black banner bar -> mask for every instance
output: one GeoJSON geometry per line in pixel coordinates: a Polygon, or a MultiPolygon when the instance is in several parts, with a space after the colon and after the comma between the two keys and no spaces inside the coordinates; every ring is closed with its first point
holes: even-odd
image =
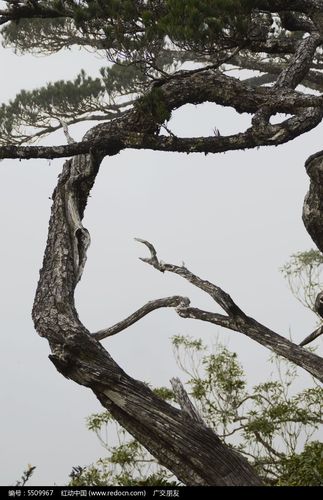
{"type": "MultiPolygon", "coordinates": [[[[266,495],[285,496],[289,489],[293,496],[298,493],[305,494],[309,487],[205,487],[164,487],[160,486],[152,487],[119,487],[115,486],[109,487],[64,487],[54,486],[42,487],[32,486],[28,487],[8,486],[0,486],[0,490],[1,498],[17,499],[28,498],[76,498],[110,498],[115,499],[119,498],[140,499],[151,499],[158,500],[162,498],[166,500],[172,500],[189,498],[198,499],[226,499],[228,495],[234,494],[241,489],[243,494],[247,494],[249,499],[254,495],[259,500],[259,495],[266,495]]],[[[316,492],[312,490],[322,490],[318,487],[311,487],[311,494],[316,492]]]]}

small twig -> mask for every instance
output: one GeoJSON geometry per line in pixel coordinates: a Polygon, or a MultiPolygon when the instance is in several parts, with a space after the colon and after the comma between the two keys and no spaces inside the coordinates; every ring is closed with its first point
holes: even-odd
{"type": "Polygon", "coordinates": [[[110,327],[106,329],[103,329],[97,332],[92,334],[95,339],[100,340],[116,334],[124,330],[151,312],[157,309],[165,307],[172,307],[180,309],[185,308],[190,304],[190,300],[186,297],[176,296],[169,297],[155,300],[149,302],[125,319],[110,327]]]}
{"type": "Polygon", "coordinates": [[[258,431],[254,431],[254,434],[257,439],[264,447],[269,453],[278,457],[281,458],[285,457],[285,454],[281,453],[277,451],[263,439],[261,435],[258,431]]]}
{"type": "Polygon", "coordinates": [[[173,378],[170,380],[175,397],[175,398],[178,403],[183,411],[188,414],[191,418],[205,427],[207,427],[203,419],[200,414],[191,401],[184,387],[179,378],[173,378]]]}

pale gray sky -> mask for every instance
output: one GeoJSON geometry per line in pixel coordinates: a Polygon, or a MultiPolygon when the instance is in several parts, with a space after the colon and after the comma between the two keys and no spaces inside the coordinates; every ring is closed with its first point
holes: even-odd
{"type": "MultiPolygon", "coordinates": [[[[193,305],[214,309],[214,305],[206,295],[174,276],[163,275],[138,260],[146,250],[133,240],[135,236],[147,239],[154,243],[162,260],[177,263],[184,262],[193,272],[223,287],[248,314],[286,336],[291,330],[296,341],[303,339],[315,327],[315,316],[303,308],[291,295],[279,269],[294,252],[314,247],[301,222],[302,203],[309,184],[303,164],[308,155],[322,148],[322,125],[315,130],[282,147],[209,156],[127,151],[104,161],[86,211],[85,224],[91,234],[92,241],[83,278],[77,289],[77,301],[80,317],[88,328],[93,331],[115,323],[151,299],[174,294],[189,295],[193,305]]],[[[85,417],[102,409],[90,391],[64,379],[48,360],[49,349],[46,341],[35,334],[30,314],[46,239],[52,192],[63,161],[6,161],[0,162],[1,245],[0,264],[1,341],[0,360],[1,372],[0,485],[14,484],[28,463],[38,466],[30,485],[66,484],[72,466],[89,464],[104,454],[96,437],[85,429],[85,417]]],[[[239,354],[251,383],[260,383],[272,369],[265,366],[270,353],[238,333],[223,331],[213,326],[179,318],[169,309],[152,314],[122,333],[104,343],[118,363],[132,376],[158,385],[167,384],[170,378],[179,373],[172,356],[170,337],[178,333],[199,336],[210,342],[218,336],[239,354]]],[[[50,81],[73,78],[82,67],[94,75],[105,62],[89,52],[75,50],[46,57],[16,56],[9,50],[1,49],[1,102],[11,98],[21,89],[31,89],[50,81]]],[[[188,106],[176,112],[170,126],[179,135],[209,134],[215,126],[224,134],[248,127],[249,117],[209,104],[197,107],[188,106]]],[[[87,128],[83,125],[72,131],[78,139],[87,128]]],[[[59,132],[50,141],[66,142],[59,132]]]]}

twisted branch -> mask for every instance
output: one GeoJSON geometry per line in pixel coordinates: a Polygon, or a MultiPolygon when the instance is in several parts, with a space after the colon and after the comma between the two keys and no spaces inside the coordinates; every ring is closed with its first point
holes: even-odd
{"type": "Polygon", "coordinates": [[[221,315],[191,307],[182,307],[177,309],[177,313],[184,318],[198,319],[204,321],[214,324],[242,333],[258,343],[301,367],[323,382],[323,360],[319,356],[307,351],[280,335],[261,324],[251,317],[246,315],[227,293],[219,287],[208,281],[202,279],[195,275],[184,266],[178,266],[160,261],[157,256],[157,252],[151,243],[142,239],[136,239],[147,247],[150,253],[150,257],[146,258],[139,258],[144,262],[150,265],[161,272],[169,272],[177,274],[210,295],[213,299],[227,314],[221,315]]]}

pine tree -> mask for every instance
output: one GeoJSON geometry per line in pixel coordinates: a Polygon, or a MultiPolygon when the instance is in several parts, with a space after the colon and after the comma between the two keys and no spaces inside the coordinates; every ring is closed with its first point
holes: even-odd
{"type": "MultiPolygon", "coordinates": [[[[80,321],[74,303],[74,290],[82,276],[90,237],[82,222],[89,194],[104,157],[116,155],[126,148],[205,154],[283,144],[316,127],[323,118],[322,97],[301,87],[322,91],[323,2],[319,0],[216,0],[212,1],[148,0],[127,1],[73,0],[8,0],[0,13],[3,44],[19,52],[49,53],[76,45],[89,48],[107,56],[108,64],[95,79],[81,72],[73,82],[61,81],[31,92],[22,91],[14,100],[0,107],[0,158],[52,158],[67,157],[54,192],[48,240],[33,309],[33,320],[38,334],[48,339],[52,353],[49,357],[60,373],[78,383],[90,388],[110,414],[183,483],[198,485],[260,485],[262,481],[258,473],[242,456],[235,453],[208,427],[198,418],[183,391],[176,395],[182,409],[171,406],[142,383],[131,378],[115,363],[99,341],[122,330],[156,308],[173,306],[181,317],[203,320],[242,333],[306,370],[319,380],[323,380],[322,358],[277,334],[244,313],[226,292],[217,286],[196,276],[186,267],[162,262],[151,242],[139,240],[148,250],[151,256],[141,259],[159,271],[177,274],[207,293],[224,310],[221,315],[191,307],[188,298],[176,296],[150,302],[117,325],[91,334],[80,321]],[[217,128],[209,137],[176,137],[168,125],[173,111],[187,104],[199,104],[207,102],[233,107],[238,113],[248,113],[252,116],[251,127],[232,136],[222,136],[217,128]],[[30,145],[35,140],[62,127],[69,143],[58,147],[30,145]],[[91,119],[98,121],[78,143],[70,140],[68,125],[91,119]],[[279,124],[270,121],[279,113],[285,117],[279,124]],[[252,71],[246,79],[242,69],[252,71]]],[[[306,169],[310,179],[310,188],[304,204],[303,218],[306,228],[319,250],[323,250],[322,214],[323,210],[322,152],[317,152],[306,161],[306,169]]],[[[320,325],[310,337],[317,338],[323,332],[320,325]]]]}

